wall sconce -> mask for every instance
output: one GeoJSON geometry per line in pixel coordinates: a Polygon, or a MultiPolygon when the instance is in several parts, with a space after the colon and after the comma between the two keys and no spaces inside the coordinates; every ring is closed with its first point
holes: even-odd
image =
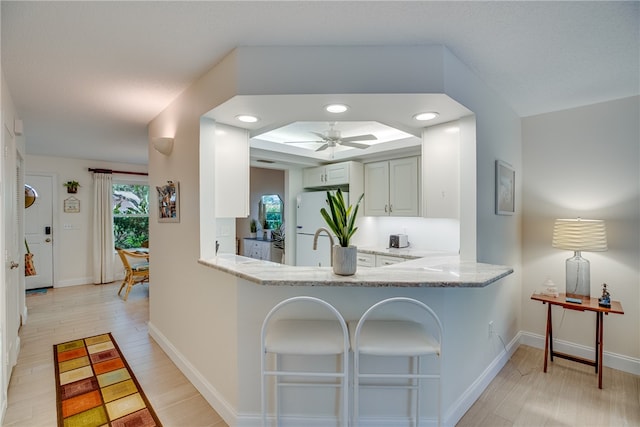
{"type": "Polygon", "coordinates": [[[174,143],[174,138],[166,137],[157,137],[152,139],[152,143],[155,150],[162,154],[166,156],[170,155],[172,151],[174,143]]]}

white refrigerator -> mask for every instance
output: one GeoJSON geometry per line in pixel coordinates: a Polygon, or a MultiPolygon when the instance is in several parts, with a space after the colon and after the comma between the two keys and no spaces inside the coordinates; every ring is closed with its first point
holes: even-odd
{"type": "MultiPolygon", "coordinates": [[[[320,228],[324,228],[331,231],[326,223],[320,213],[321,208],[325,207],[329,211],[327,202],[326,191],[301,192],[297,197],[296,227],[296,266],[315,266],[330,267],[331,249],[329,237],[323,232],[319,235],[317,243],[317,250],[313,250],[313,241],[315,232],[320,228]]],[[[346,201],[348,204],[348,192],[343,192],[346,201]]],[[[334,241],[337,245],[337,239],[333,235],[334,241]]]]}

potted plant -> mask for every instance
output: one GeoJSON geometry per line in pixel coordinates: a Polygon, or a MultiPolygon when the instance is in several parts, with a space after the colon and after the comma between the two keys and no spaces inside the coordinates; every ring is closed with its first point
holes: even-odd
{"type": "Polygon", "coordinates": [[[257,234],[257,220],[252,218],[250,222],[250,236],[251,238],[255,238],[257,234]]]}
{"type": "Polygon", "coordinates": [[[80,186],[79,182],[74,180],[71,180],[64,183],[63,182],[63,186],[67,188],[67,192],[71,194],[73,194],[77,193],[78,187],[80,186]]]}
{"type": "Polygon", "coordinates": [[[321,214],[326,222],[337,238],[339,244],[333,247],[333,270],[335,274],[342,275],[351,275],[355,274],[357,265],[357,247],[349,245],[350,239],[357,230],[355,222],[360,204],[363,198],[364,194],[360,196],[356,204],[347,206],[342,192],[339,188],[334,195],[327,191],[327,201],[329,205],[330,213],[324,208],[321,209],[321,214]]]}

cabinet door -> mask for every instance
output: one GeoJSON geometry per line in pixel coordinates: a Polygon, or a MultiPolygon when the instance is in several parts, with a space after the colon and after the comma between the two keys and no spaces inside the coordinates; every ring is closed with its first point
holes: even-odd
{"type": "Polygon", "coordinates": [[[341,163],[331,164],[326,166],[325,185],[342,185],[349,184],[349,171],[350,171],[348,162],[346,163],[341,163]]]}
{"type": "Polygon", "coordinates": [[[364,169],[365,190],[364,205],[364,216],[389,216],[389,162],[384,161],[365,164],[364,169]]]}
{"type": "Polygon", "coordinates": [[[253,246],[253,241],[248,239],[243,239],[243,256],[247,257],[251,257],[252,250],[253,246]]]}
{"type": "Polygon", "coordinates": [[[373,254],[364,253],[358,252],[357,255],[357,266],[371,267],[375,267],[375,255],[373,254]]]}
{"type": "Polygon", "coordinates": [[[403,262],[406,260],[403,258],[390,256],[382,255],[376,255],[376,267],[381,267],[389,265],[391,265],[403,262]]]}
{"type": "Polygon", "coordinates": [[[419,216],[419,188],[418,165],[418,157],[411,157],[409,158],[393,160],[389,161],[389,210],[391,216],[419,216]]]}
{"type": "Polygon", "coordinates": [[[304,169],[303,174],[303,187],[307,188],[320,187],[327,185],[326,182],[326,169],[323,165],[322,167],[318,167],[308,168],[304,169]]]}

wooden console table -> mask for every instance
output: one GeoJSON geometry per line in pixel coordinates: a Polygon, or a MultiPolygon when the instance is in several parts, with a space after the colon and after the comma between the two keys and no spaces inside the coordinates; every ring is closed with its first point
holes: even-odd
{"type": "Polygon", "coordinates": [[[547,373],[547,363],[549,356],[553,363],[553,356],[596,367],[595,371],[598,375],[598,386],[602,390],[602,370],[603,348],[603,314],[624,314],[620,301],[611,301],[611,307],[602,307],[598,305],[598,298],[593,298],[583,297],[581,304],[566,301],[566,295],[561,293],[558,297],[548,296],[534,293],[531,297],[532,300],[540,301],[544,304],[548,304],[545,344],[544,365],[544,372],[547,373]],[[586,359],[568,354],[553,351],[552,315],[552,305],[562,306],[563,308],[578,311],[588,311],[596,313],[595,352],[595,360],[586,359]]]}

